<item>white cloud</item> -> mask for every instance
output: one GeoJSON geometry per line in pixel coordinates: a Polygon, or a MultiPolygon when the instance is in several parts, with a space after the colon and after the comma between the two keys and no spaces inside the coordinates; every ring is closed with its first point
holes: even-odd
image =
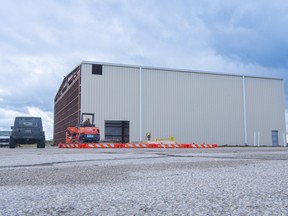
{"type": "Polygon", "coordinates": [[[11,95],[11,92],[10,91],[6,89],[1,89],[0,87],[0,95],[11,95]]]}

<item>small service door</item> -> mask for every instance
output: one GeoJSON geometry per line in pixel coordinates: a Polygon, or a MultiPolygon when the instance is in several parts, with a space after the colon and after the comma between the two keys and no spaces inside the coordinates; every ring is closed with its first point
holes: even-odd
{"type": "Polygon", "coordinates": [[[278,130],[272,130],[272,146],[279,146],[278,134],[278,130]]]}

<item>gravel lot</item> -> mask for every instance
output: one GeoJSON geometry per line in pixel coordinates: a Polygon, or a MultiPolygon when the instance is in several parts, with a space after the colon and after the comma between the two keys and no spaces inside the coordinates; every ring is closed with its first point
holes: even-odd
{"type": "Polygon", "coordinates": [[[44,150],[29,146],[14,149],[0,148],[0,215],[78,215],[198,215],[288,215],[288,148],[280,147],[276,148],[262,147],[257,148],[247,147],[238,148],[226,147],[221,147],[214,149],[59,149],[55,147],[48,147],[44,150]]]}

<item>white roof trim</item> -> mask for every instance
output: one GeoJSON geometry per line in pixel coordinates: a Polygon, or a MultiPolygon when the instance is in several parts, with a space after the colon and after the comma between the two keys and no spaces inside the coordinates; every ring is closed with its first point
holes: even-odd
{"type": "Polygon", "coordinates": [[[139,68],[146,69],[161,70],[177,72],[193,73],[206,74],[217,75],[230,76],[243,77],[254,78],[271,79],[280,80],[284,80],[283,78],[277,77],[276,77],[256,76],[244,74],[233,74],[217,72],[204,71],[198,70],[179,69],[171,68],[154,67],[150,66],[132,65],[127,64],[109,63],[105,62],[89,61],[84,60],[80,63],[83,64],[99,64],[109,66],[127,67],[134,68],[139,68]]]}

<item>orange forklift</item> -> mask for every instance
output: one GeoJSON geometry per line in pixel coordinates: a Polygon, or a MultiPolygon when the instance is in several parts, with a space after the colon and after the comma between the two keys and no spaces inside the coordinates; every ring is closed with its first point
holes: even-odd
{"type": "Polygon", "coordinates": [[[97,127],[95,127],[94,120],[94,113],[82,113],[81,116],[82,123],[77,124],[75,127],[68,127],[66,131],[66,144],[71,144],[90,143],[98,143],[100,139],[100,129],[97,127]],[[83,122],[83,121],[84,116],[88,118],[83,122]],[[92,121],[89,120],[91,119],[92,121]]]}

